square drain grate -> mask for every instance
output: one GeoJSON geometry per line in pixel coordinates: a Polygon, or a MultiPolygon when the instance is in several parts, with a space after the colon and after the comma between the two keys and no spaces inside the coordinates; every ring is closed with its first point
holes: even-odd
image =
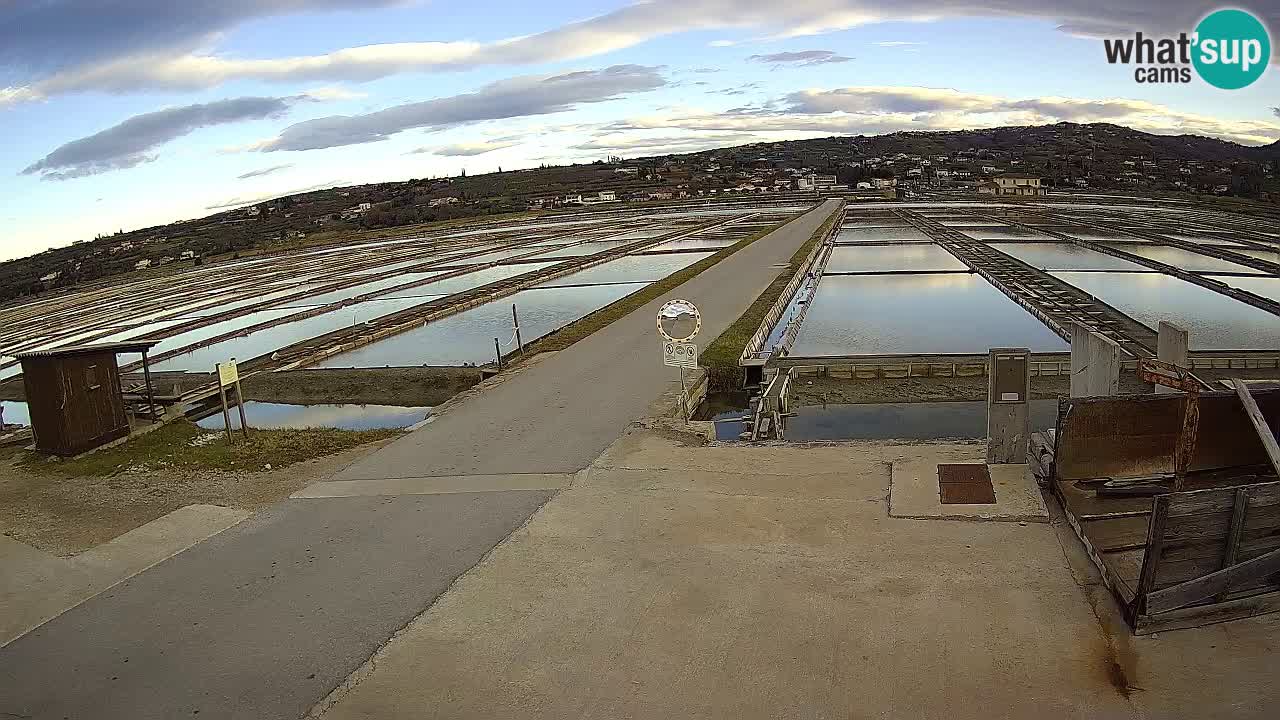
{"type": "Polygon", "coordinates": [[[984,464],[938,464],[938,476],[941,504],[994,504],[996,499],[988,467],[984,464]]]}

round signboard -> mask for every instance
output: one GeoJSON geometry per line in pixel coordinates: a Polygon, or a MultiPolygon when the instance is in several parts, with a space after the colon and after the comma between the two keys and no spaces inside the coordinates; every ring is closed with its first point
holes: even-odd
{"type": "Polygon", "coordinates": [[[665,303],[659,311],[657,317],[657,327],[660,334],[669,341],[682,342],[689,341],[698,334],[701,328],[701,319],[699,310],[692,302],[681,299],[674,299],[665,303]]]}

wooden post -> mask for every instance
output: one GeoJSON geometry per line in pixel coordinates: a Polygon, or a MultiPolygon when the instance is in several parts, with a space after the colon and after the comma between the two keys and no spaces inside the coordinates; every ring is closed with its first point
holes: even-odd
{"type": "Polygon", "coordinates": [[[1183,410],[1183,420],[1174,455],[1174,491],[1180,491],[1184,489],[1185,480],[1194,452],[1198,435],[1198,427],[1200,415],[1199,408],[1199,394],[1195,392],[1188,392],[1184,395],[1183,410]]]}
{"type": "Polygon", "coordinates": [[[1280,446],[1247,386],[1243,380],[1236,378],[1232,382],[1248,416],[1252,423],[1273,468],[1280,475],[1280,446]]]}
{"type": "Polygon", "coordinates": [[[499,338],[495,337],[494,339],[496,360],[497,368],[501,369],[503,365],[502,360],[502,354],[501,354],[499,338]]]}
{"type": "Polygon", "coordinates": [[[158,422],[159,419],[156,413],[152,381],[149,369],[148,353],[146,349],[142,349],[142,357],[144,376],[151,419],[153,423],[158,422]]]}
{"type": "MultiPolygon", "coordinates": [[[[220,371],[218,380],[220,397],[224,421],[224,427],[229,445],[234,445],[234,438],[231,426],[230,416],[226,388],[221,379],[220,371]]],[[[220,363],[215,366],[220,370],[220,363]]]]}
{"type": "Polygon", "coordinates": [[[1152,591],[1156,574],[1163,552],[1164,534],[1170,507],[1170,495],[1160,495],[1153,499],[1152,512],[1149,522],[1147,542],[1133,604],[1133,619],[1136,620],[1136,615],[1146,614],[1147,595],[1152,591]]]}
{"type": "MultiPolygon", "coordinates": [[[[1242,538],[1250,494],[1248,488],[1237,488],[1233,498],[1233,510],[1220,569],[1225,569],[1237,563],[1239,545],[1242,538]]],[[[1225,589],[1214,597],[1216,602],[1222,602],[1228,593],[1225,589]]]]}
{"type": "Polygon", "coordinates": [[[512,303],[512,308],[514,331],[517,347],[521,355],[523,355],[523,345],[516,304],[512,303]]]}
{"type": "Polygon", "coordinates": [[[235,389],[238,410],[241,423],[242,436],[247,441],[249,436],[243,395],[238,375],[234,385],[235,389]]]}

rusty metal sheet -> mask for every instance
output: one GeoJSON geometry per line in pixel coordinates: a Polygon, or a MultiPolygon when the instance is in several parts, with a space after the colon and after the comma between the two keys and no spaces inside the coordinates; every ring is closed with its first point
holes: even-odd
{"type": "MultiPolygon", "coordinates": [[[[1174,473],[1177,442],[1183,435],[1185,395],[1152,395],[1063,399],[1054,462],[1058,479],[1079,480],[1105,477],[1118,478],[1174,473]]],[[[1268,459],[1248,416],[1234,393],[1207,392],[1200,395],[1198,434],[1187,469],[1193,471],[1268,463],[1268,459]]],[[[1255,397],[1263,414],[1274,427],[1280,422],[1280,389],[1257,392],[1255,397]]]]}
{"type": "Polygon", "coordinates": [[[987,464],[940,464],[938,467],[941,504],[994,504],[996,500],[987,464]]]}

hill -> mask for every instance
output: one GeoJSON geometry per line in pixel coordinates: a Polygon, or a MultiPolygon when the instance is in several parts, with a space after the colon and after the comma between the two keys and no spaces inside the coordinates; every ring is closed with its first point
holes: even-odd
{"type": "Polygon", "coordinates": [[[805,172],[833,175],[848,185],[869,177],[896,177],[907,186],[965,186],[1002,171],[1039,173],[1052,186],[1109,190],[1197,192],[1269,200],[1280,198],[1280,142],[1257,148],[1197,135],[1156,135],[1113,124],[1061,124],[953,131],[915,131],[753,144],[686,154],[603,160],[587,165],[558,166],[439,179],[419,179],[322,190],[284,197],[192,220],[96,238],[0,264],[0,302],[165,265],[201,263],[207,257],[339,239],[366,231],[526,210],[534,200],[556,207],[566,196],[614,190],[619,199],[633,200],[781,188],[805,172]]]}

